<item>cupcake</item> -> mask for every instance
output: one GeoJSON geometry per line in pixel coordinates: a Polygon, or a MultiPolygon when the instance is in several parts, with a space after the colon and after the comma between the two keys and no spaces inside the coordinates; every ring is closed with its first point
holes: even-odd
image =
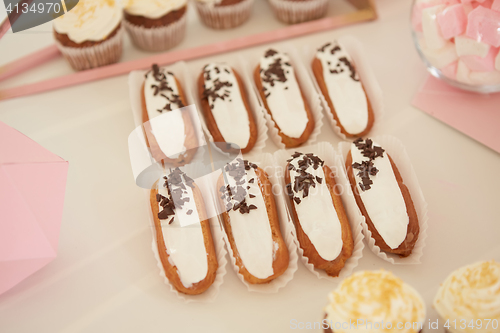
{"type": "Polygon", "coordinates": [[[416,333],[422,330],[426,314],[424,302],[417,292],[411,287],[388,271],[380,270],[378,271],[361,271],[343,280],[341,284],[329,296],[330,303],[325,309],[325,317],[322,324],[325,333],[345,333],[353,331],[376,333],[381,332],[416,333]]]}
{"type": "Polygon", "coordinates": [[[93,68],[106,65],[117,62],[120,58],[122,54],[122,40],[123,30],[121,26],[122,14],[121,8],[116,4],[114,0],[80,0],[76,6],[70,11],[54,20],[53,27],[56,43],[61,52],[75,70],[81,70],[93,68]]]}
{"type": "Polygon", "coordinates": [[[277,18],[281,21],[288,24],[294,24],[317,19],[322,17],[326,14],[328,6],[328,0],[269,0],[271,6],[277,18]]]}
{"type": "Polygon", "coordinates": [[[240,25],[247,21],[250,16],[254,0],[195,0],[197,10],[202,21],[206,25],[211,28],[218,29],[226,29],[235,27],[240,25]]]}
{"type": "Polygon", "coordinates": [[[163,51],[172,48],[181,42],[185,36],[186,26],[186,22],[187,0],[125,0],[124,5],[124,25],[131,38],[133,43],[138,47],[147,51],[163,51]]]}
{"type": "Polygon", "coordinates": [[[473,333],[478,332],[491,333],[500,331],[500,263],[493,261],[481,262],[460,268],[452,273],[442,284],[434,300],[434,307],[438,313],[444,320],[444,326],[447,331],[451,333],[473,333]]]}

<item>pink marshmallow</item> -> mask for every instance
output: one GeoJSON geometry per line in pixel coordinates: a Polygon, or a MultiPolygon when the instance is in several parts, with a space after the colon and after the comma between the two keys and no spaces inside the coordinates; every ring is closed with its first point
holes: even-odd
{"type": "Polygon", "coordinates": [[[412,11],[412,15],[411,19],[413,28],[416,31],[421,32],[423,31],[422,26],[422,10],[426,8],[432,7],[446,2],[447,1],[459,1],[457,0],[426,0],[428,1],[423,1],[417,2],[414,6],[412,11]]]}
{"type": "Polygon", "coordinates": [[[490,8],[491,8],[492,4],[493,4],[493,0],[483,0],[480,5],[483,7],[490,8]]]}
{"type": "Polygon", "coordinates": [[[462,3],[470,3],[475,0],[461,0],[462,3]]]}
{"type": "Polygon", "coordinates": [[[494,0],[491,7],[492,10],[500,12],[500,0],[494,0]]]}
{"type": "Polygon", "coordinates": [[[500,47],[500,13],[483,7],[479,6],[469,13],[468,18],[469,21],[467,26],[466,33],[467,36],[476,40],[487,43],[495,47],[500,47]]]}
{"type": "Polygon", "coordinates": [[[459,4],[460,2],[460,0],[443,0],[443,3],[447,5],[452,5],[459,4]]]}
{"type": "Polygon", "coordinates": [[[486,57],[482,58],[478,56],[469,55],[460,57],[460,58],[469,69],[473,71],[482,72],[492,71],[495,70],[495,59],[500,49],[491,47],[486,57]]]}
{"type": "Polygon", "coordinates": [[[464,10],[463,6],[459,4],[445,8],[441,13],[438,14],[437,19],[442,35],[445,39],[449,39],[456,36],[460,35],[466,31],[467,23],[467,17],[464,10]]]}
{"type": "Polygon", "coordinates": [[[441,67],[441,72],[447,77],[453,79],[455,79],[458,65],[458,61],[455,61],[446,66],[442,68],[441,67]]]}

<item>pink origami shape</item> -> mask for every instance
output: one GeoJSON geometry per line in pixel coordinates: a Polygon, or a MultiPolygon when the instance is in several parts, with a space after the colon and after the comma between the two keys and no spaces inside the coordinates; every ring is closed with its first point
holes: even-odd
{"type": "Polygon", "coordinates": [[[464,9],[462,5],[458,4],[446,8],[440,13],[438,14],[437,19],[442,35],[445,39],[449,39],[456,36],[460,35],[465,32],[467,24],[467,17],[464,9]]]}
{"type": "Polygon", "coordinates": [[[500,12],[495,11],[481,6],[479,6],[469,13],[468,17],[469,21],[467,26],[466,35],[469,37],[496,47],[500,47],[500,12]]]}
{"type": "Polygon", "coordinates": [[[58,240],[64,200],[68,162],[47,150],[21,133],[1,122],[0,123],[0,294],[8,290],[30,275],[43,267],[55,258],[57,254],[58,240]]]}

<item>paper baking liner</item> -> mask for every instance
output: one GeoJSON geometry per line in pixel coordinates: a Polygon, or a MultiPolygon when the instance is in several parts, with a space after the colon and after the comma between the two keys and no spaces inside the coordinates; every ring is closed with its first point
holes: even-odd
{"type": "Polygon", "coordinates": [[[364,222],[364,218],[358,208],[347,179],[341,165],[342,161],[341,157],[337,154],[332,146],[326,142],[318,142],[317,144],[296,148],[298,149],[279,150],[274,153],[275,169],[275,177],[279,179],[282,190],[286,208],[289,217],[288,222],[292,231],[295,243],[298,249],[299,257],[308,270],[320,279],[327,279],[338,282],[352,273],[353,269],[357,266],[362,254],[364,248],[362,226],[364,222]],[[324,270],[316,269],[308,260],[300,246],[296,233],[289,199],[286,193],[284,175],[287,161],[295,151],[306,153],[313,153],[323,159],[326,165],[330,167],[335,173],[335,179],[341,194],[342,201],[350,224],[354,242],[354,246],[352,255],[346,262],[338,277],[330,277],[324,270]]]}
{"type": "Polygon", "coordinates": [[[322,17],[326,14],[328,7],[328,0],[304,0],[300,1],[286,0],[269,0],[271,6],[277,18],[281,21],[289,24],[293,24],[313,20],[322,17]]]}
{"type": "MultiPolygon", "coordinates": [[[[276,207],[280,224],[280,228],[283,239],[288,249],[289,255],[289,262],[287,270],[281,275],[270,282],[265,284],[252,284],[247,282],[239,271],[227,234],[223,231],[223,236],[230,259],[234,271],[242,283],[246,286],[249,291],[263,293],[276,293],[280,289],[286,286],[287,283],[292,280],[294,274],[298,268],[297,261],[297,249],[290,226],[287,222],[288,219],[282,192],[279,185],[278,181],[274,176],[273,158],[271,154],[262,154],[259,159],[254,159],[249,161],[256,164],[267,173],[269,179],[272,185],[276,203],[276,207]]],[[[219,221],[222,229],[223,229],[222,216],[220,216],[219,221]]],[[[216,187],[213,194],[219,196],[216,187]]],[[[213,199],[218,201],[218,198],[213,199]]]]}
{"type": "Polygon", "coordinates": [[[224,6],[215,6],[211,3],[204,3],[200,1],[195,1],[196,7],[202,22],[207,26],[214,29],[226,29],[236,27],[248,20],[251,14],[254,0],[243,0],[240,2],[235,4],[224,6]]]}
{"type": "Polygon", "coordinates": [[[141,49],[154,52],[167,50],[179,44],[185,38],[187,17],[185,13],[180,19],[166,26],[162,27],[147,28],[135,25],[123,19],[123,23],[133,43],[141,49]]]}
{"type": "Polygon", "coordinates": [[[107,65],[118,62],[122,54],[123,44],[123,26],[121,26],[116,34],[112,37],[100,43],[93,46],[80,48],[63,46],[61,43],[56,40],[55,43],[60,51],[70,64],[73,69],[78,71],[107,65]]]}
{"type": "MultiPolygon", "coordinates": [[[[259,103],[258,97],[252,87],[252,83],[245,70],[244,63],[241,60],[237,61],[230,61],[224,62],[231,66],[239,75],[245,87],[245,90],[247,94],[249,104],[256,124],[258,137],[252,150],[247,154],[261,153],[266,143],[267,137],[268,139],[266,122],[259,103]]],[[[198,77],[203,68],[201,67],[191,67],[189,70],[189,74],[186,81],[188,81],[189,93],[197,107],[203,130],[204,130],[206,135],[211,142],[215,142],[212,135],[208,129],[201,106],[201,102],[199,96],[197,83],[198,77]]]]}
{"type": "MultiPolygon", "coordinates": [[[[289,55],[296,74],[299,85],[304,95],[312,113],[315,122],[315,126],[308,139],[304,144],[311,144],[315,142],[320,133],[323,122],[322,107],[321,100],[302,61],[299,56],[297,50],[290,45],[278,48],[279,50],[289,55]]],[[[255,68],[260,62],[260,58],[265,54],[263,52],[245,53],[244,58],[241,58],[245,68],[246,76],[250,78],[251,83],[259,102],[260,109],[265,117],[269,135],[279,149],[286,149],[285,145],[282,141],[275,123],[271,116],[267,111],[265,107],[255,82],[253,74],[255,68]]]]}
{"type": "MultiPolygon", "coordinates": [[[[383,136],[376,136],[371,139],[378,144],[381,145],[394,161],[401,175],[403,180],[409,191],[418,217],[420,230],[419,236],[411,255],[405,258],[400,257],[394,254],[388,254],[384,252],[376,245],[371,233],[364,219],[363,220],[363,230],[368,246],[373,253],[384,260],[394,264],[420,264],[427,235],[428,222],[427,209],[427,204],[410,160],[402,143],[395,137],[385,135],[383,136]]],[[[338,148],[339,152],[342,157],[343,172],[347,175],[345,167],[345,162],[347,155],[351,148],[351,143],[347,142],[340,142],[338,148]]]]}
{"type": "MultiPolygon", "coordinates": [[[[374,114],[374,124],[369,133],[375,133],[383,117],[384,110],[383,97],[382,91],[374,74],[370,67],[366,57],[366,53],[363,48],[362,44],[356,39],[350,36],[343,36],[337,40],[346,50],[352,58],[371,104],[374,114]]],[[[320,97],[325,115],[335,133],[341,138],[345,140],[352,140],[355,138],[348,138],[342,133],[336,121],[326,100],[322,94],[312,70],[312,62],[315,56],[316,50],[322,45],[316,45],[316,47],[310,47],[308,46],[303,49],[303,58],[304,62],[307,66],[308,72],[320,97]]]]}

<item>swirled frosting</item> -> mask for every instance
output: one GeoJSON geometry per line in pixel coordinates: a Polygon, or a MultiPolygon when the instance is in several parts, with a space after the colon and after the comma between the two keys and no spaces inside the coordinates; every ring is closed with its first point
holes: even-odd
{"type": "Polygon", "coordinates": [[[141,16],[152,19],[156,19],[161,17],[167,14],[172,11],[177,10],[187,5],[187,0],[126,0],[124,3],[124,7],[126,12],[132,15],[141,16]]]}
{"type": "Polygon", "coordinates": [[[423,301],[417,292],[410,286],[389,272],[384,270],[377,271],[361,271],[345,279],[329,296],[330,304],[325,308],[326,318],[333,329],[337,333],[355,332],[360,333],[376,333],[383,332],[414,333],[419,332],[424,322],[426,313],[423,301]],[[390,324],[393,329],[388,329],[390,324]]]}
{"type": "Polygon", "coordinates": [[[76,43],[81,43],[87,41],[102,41],[120,24],[122,17],[122,9],[116,4],[114,0],[80,0],[76,6],[70,11],[54,20],[53,26],[56,32],[68,35],[69,39],[76,43]]]}
{"type": "Polygon", "coordinates": [[[434,300],[434,307],[443,319],[452,321],[457,319],[457,325],[451,325],[447,329],[452,333],[467,333],[480,332],[489,333],[498,332],[498,327],[494,328],[491,324],[486,328],[486,320],[496,320],[500,323],[500,263],[497,262],[493,261],[481,262],[463,267],[453,272],[442,284],[434,300]],[[483,326],[482,329],[469,327],[468,325],[471,320],[477,321],[478,319],[482,321],[483,326]],[[463,329],[458,323],[465,318],[467,324],[463,329]]]}

